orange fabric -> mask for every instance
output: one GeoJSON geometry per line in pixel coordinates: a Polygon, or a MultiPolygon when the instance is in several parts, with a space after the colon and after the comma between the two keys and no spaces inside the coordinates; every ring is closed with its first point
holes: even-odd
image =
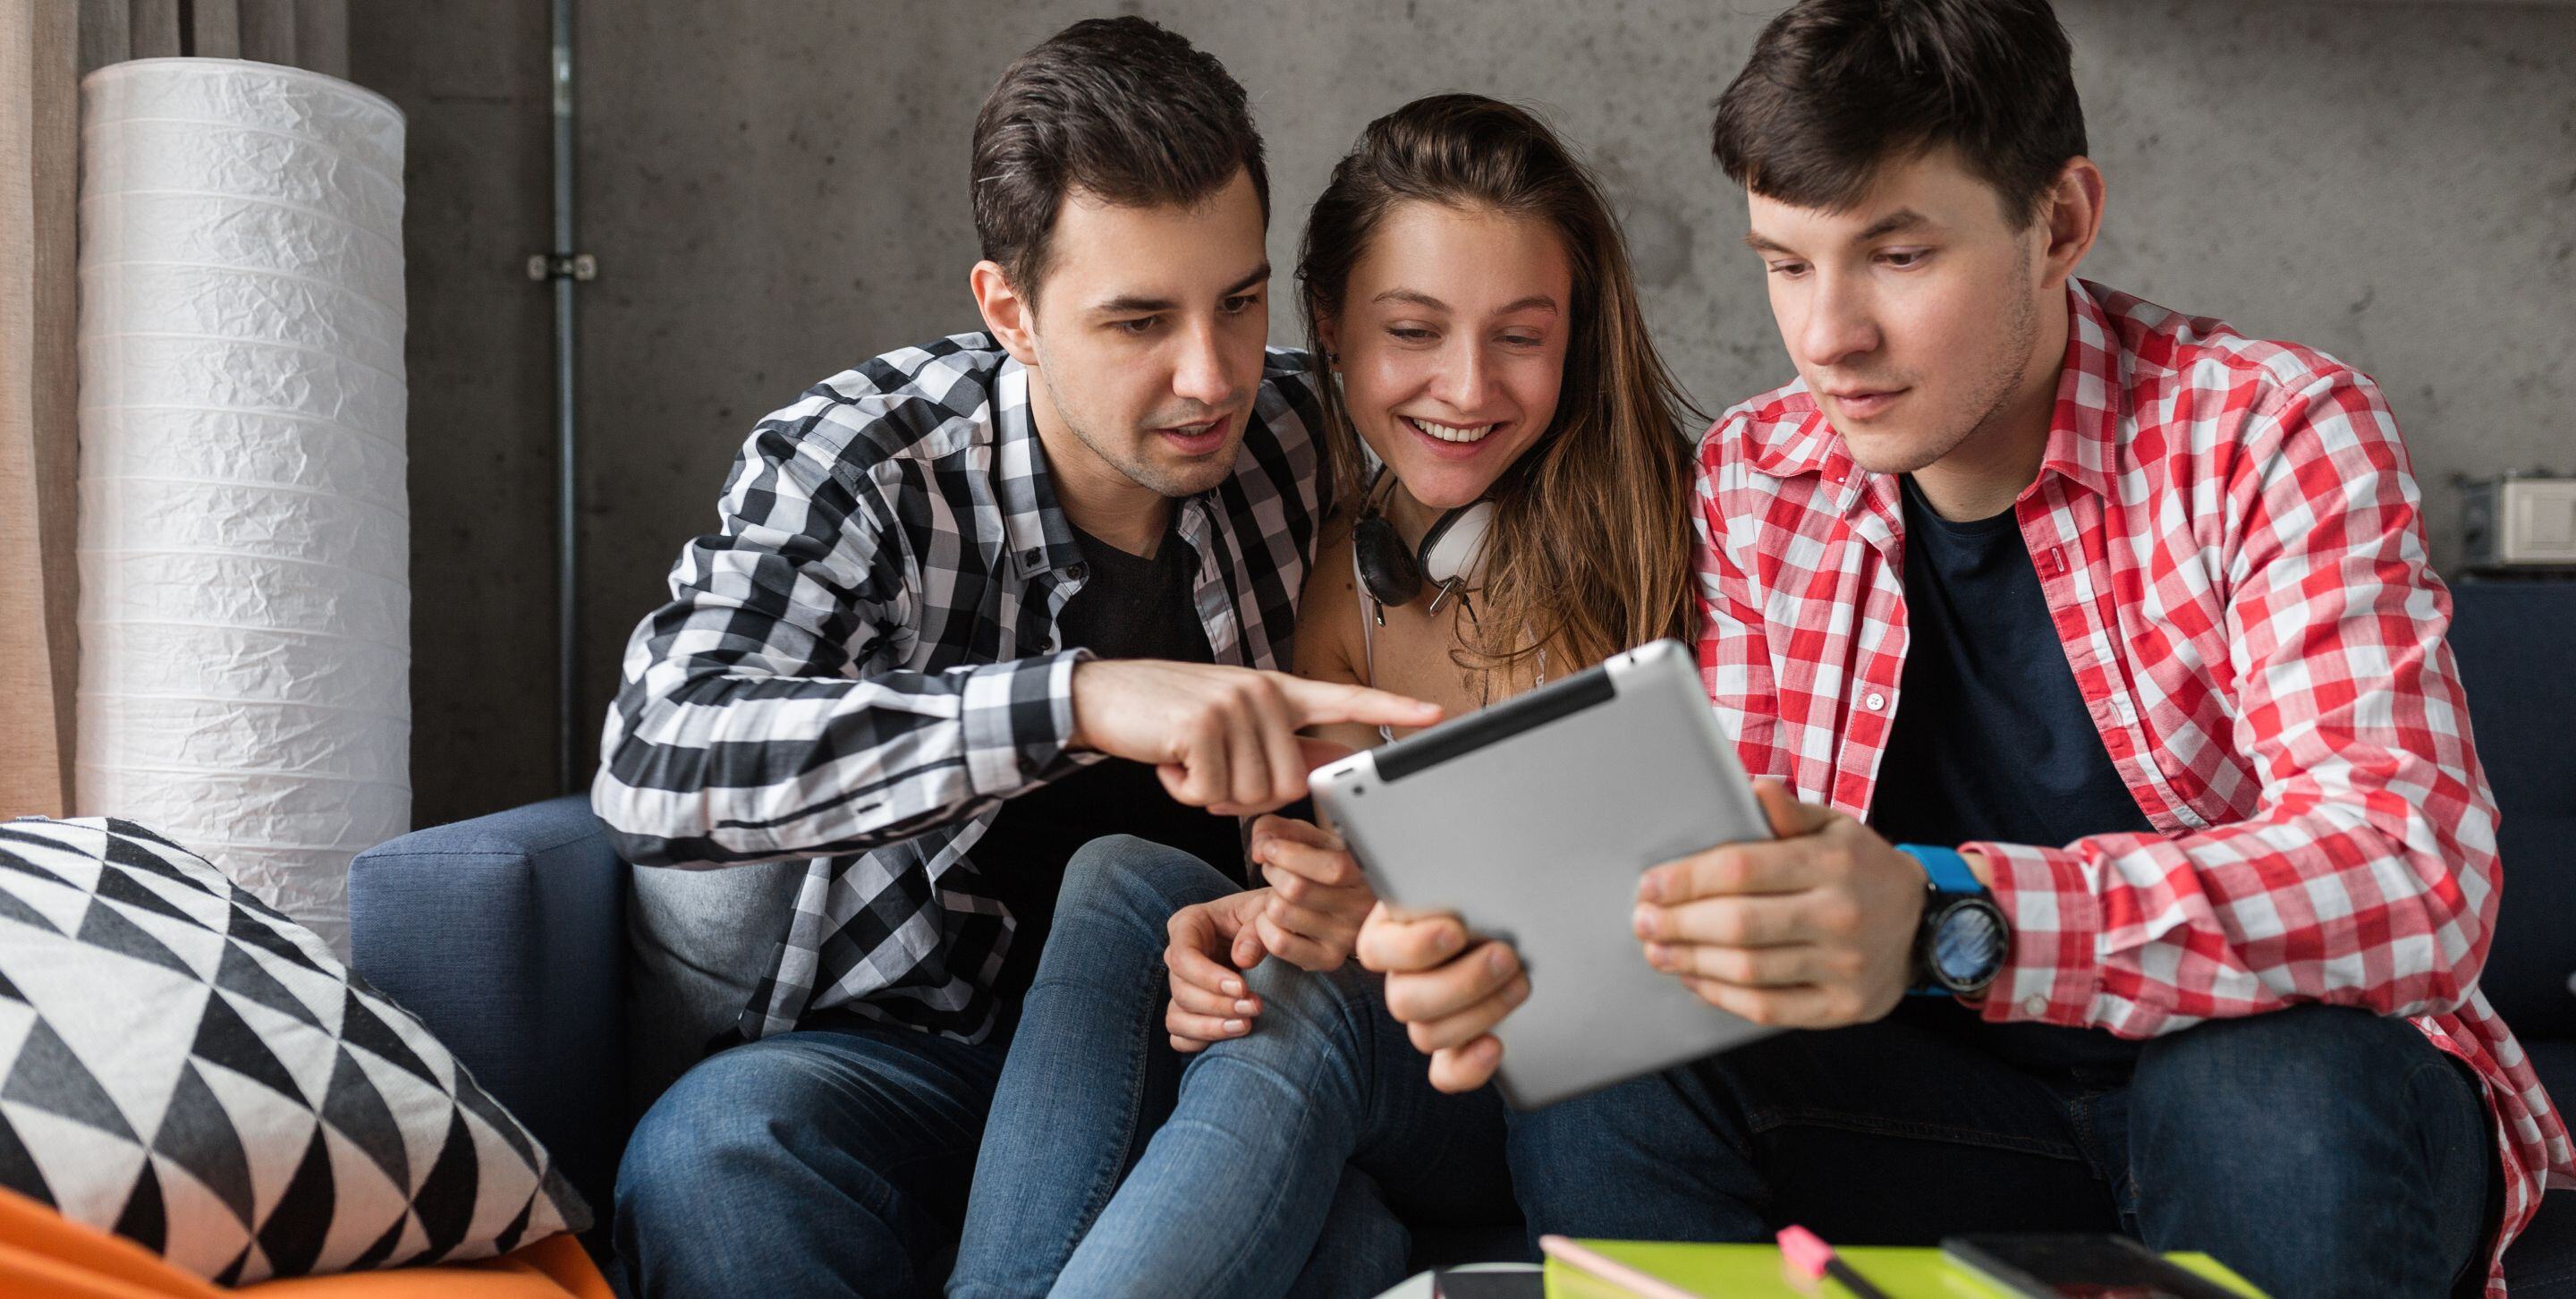
{"type": "Polygon", "coordinates": [[[176,1269],[131,1242],[72,1221],[18,1193],[0,1187],[0,1294],[13,1299],[222,1299],[226,1296],[251,1296],[257,1299],[612,1299],[607,1283],[572,1236],[555,1235],[498,1258],[468,1263],[270,1281],[239,1288],[219,1287],[176,1269]]]}

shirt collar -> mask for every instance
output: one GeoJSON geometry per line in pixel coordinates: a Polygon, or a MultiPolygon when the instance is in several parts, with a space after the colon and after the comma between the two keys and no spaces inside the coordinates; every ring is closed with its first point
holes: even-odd
{"type": "MultiPolygon", "coordinates": [[[[2110,321],[2090,284],[2070,278],[2067,286],[2069,330],[2041,473],[2054,471],[2105,496],[2111,494],[2124,385],[2119,381],[2120,359],[2110,321]]],[[[1778,401],[1805,409],[1806,418],[1783,422],[1774,436],[1754,449],[1753,468],[1768,476],[1781,479],[1817,472],[1834,484],[1867,477],[1852,465],[1840,441],[1802,378],[1783,389],[1778,401]]],[[[1863,495],[1856,489],[1846,493],[1846,505],[1863,495]]]]}
{"type": "Polygon", "coordinates": [[[1084,558],[1072,527],[1057,499],[1043,447],[1034,427],[1029,404],[1029,372],[1016,358],[1006,358],[995,376],[993,421],[998,497],[1003,508],[1004,535],[1014,563],[1023,577],[1064,570],[1082,563],[1084,558]]]}
{"type": "Polygon", "coordinates": [[[1836,482],[1847,476],[1848,459],[1842,452],[1839,437],[1831,427],[1802,376],[1783,389],[1776,401],[1793,409],[1804,407],[1804,417],[1775,424],[1773,436],[1757,445],[1752,458],[1754,469],[1776,479],[1832,470],[1831,476],[1836,482]]]}
{"type": "Polygon", "coordinates": [[[2068,340],[2041,473],[2054,472],[2100,495],[2113,496],[2122,408],[2126,398],[2119,346],[2109,317],[2097,300],[2095,286],[2070,277],[2068,284],[2069,312],[2068,340]]]}

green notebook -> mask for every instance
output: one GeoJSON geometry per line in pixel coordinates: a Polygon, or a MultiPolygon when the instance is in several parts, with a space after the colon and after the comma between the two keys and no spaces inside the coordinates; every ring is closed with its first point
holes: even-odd
{"type": "MultiPolygon", "coordinates": [[[[1608,1258],[1711,1299],[1851,1299],[1840,1285],[1830,1280],[1805,1286],[1787,1275],[1777,1246],[1582,1240],[1578,1243],[1608,1258]]],[[[1945,1259],[1936,1248],[1854,1247],[1836,1249],[1847,1263],[1894,1299],[2013,1299],[2009,1294],[1945,1259]]],[[[1547,1299],[1633,1299],[1633,1292],[1549,1257],[1543,1266],[1547,1299]]],[[[2258,1299],[2262,1293],[2206,1254],[2178,1253],[2167,1256],[2178,1265],[2258,1299]]]]}

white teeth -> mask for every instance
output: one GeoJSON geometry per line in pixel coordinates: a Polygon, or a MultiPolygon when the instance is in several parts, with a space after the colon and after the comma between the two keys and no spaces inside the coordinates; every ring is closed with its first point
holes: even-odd
{"type": "Polygon", "coordinates": [[[1480,440],[1498,426],[1492,423],[1470,426],[1454,426],[1436,423],[1415,417],[1403,417],[1416,429],[1430,436],[1452,443],[1472,443],[1480,440]]]}

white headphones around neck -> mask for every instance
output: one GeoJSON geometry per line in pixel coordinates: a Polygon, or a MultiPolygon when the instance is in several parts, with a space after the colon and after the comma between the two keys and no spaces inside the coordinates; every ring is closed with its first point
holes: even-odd
{"type": "Polygon", "coordinates": [[[1437,590],[1426,612],[1436,612],[1449,596],[1472,584],[1481,569],[1484,546],[1494,513],[1494,504],[1486,499],[1443,512],[1426,531],[1418,546],[1407,548],[1393,524],[1377,509],[1377,488],[1387,473],[1382,466],[1368,488],[1367,503],[1353,534],[1355,565],[1368,594],[1378,604],[1377,621],[1383,625],[1383,607],[1408,605],[1420,596],[1426,583],[1437,590]]]}

